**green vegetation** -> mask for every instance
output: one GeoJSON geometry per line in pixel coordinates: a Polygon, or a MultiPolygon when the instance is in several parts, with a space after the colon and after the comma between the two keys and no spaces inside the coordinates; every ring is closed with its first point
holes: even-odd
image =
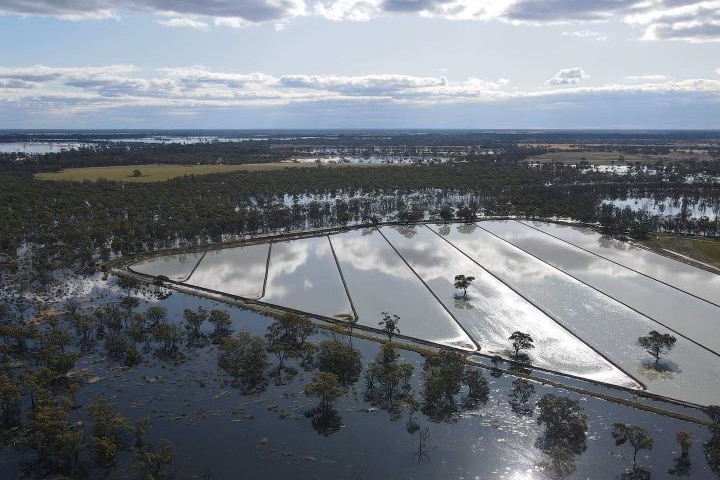
{"type": "Polygon", "coordinates": [[[647,336],[642,336],[638,338],[638,345],[645,349],[647,352],[655,358],[654,367],[656,369],[658,368],[660,355],[669,352],[673,347],[677,339],[672,334],[661,334],[653,329],[647,336]]]}
{"type": "Polygon", "coordinates": [[[467,290],[475,279],[475,277],[471,276],[460,275],[456,275],[454,279],[454,288],[463,290],[463,294],[462,298],[467,300],[467,290]]]}

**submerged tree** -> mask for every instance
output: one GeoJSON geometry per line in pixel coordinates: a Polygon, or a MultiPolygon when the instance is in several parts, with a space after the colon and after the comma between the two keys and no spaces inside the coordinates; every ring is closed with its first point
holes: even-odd
{"type": "Polygon", "coordinates": [[[519,415],[530,415],[534,412],[535,405],[529,400],[535,392],[534,386],[527,380],[520,378],[516,378],[512,383],[512,387],[509,394],[509,399],[508,401],[513,412],[519,415]]]}
{"type": "MultiPolygon", "coordinates": [[[[557,396],[553,394],[546,394],[538,401],[537,405],[539,412],[537,423],[545,426],[543,434],[538,437],[534,444],[549,457],[549,461],[540,462],[542,466],[556,479],[562,479],[567,477],[575,471],[575,457],[583,453],[586,448],[587,417],[580,406],[578,401],[562,396],[557,396]]],[[[518,389],[526,394],[530,391],[524,384],[518,383],[518,389]]]]}
{"type": "Polygon", "coordinates": [[[360,351],[338,340],[332,339],[320,342],[316,358],[316,363],[319,370],[336,375],[341,384],[345,387],[352,385],[359,379],[362,368],[361,356],[360,351]]]}
{"type": "Polygon", "coordinates": [[[454,288],[463,290],[462,298],[467,300],[467,290],[475,279],[475,276],[456,275],[454,279],[454,288]]]}
{"type": "Polygon", "coordinates": [[[394,345],[389,342],[381,346],[375,361],[368,365],[365,372],[365,380],[366,384],[365,397],[370,403],[388,411],[395,417],[399,416],[401,403],[412,400],[412,393],[410,381],[414,369],[412,364],[398,362],[399,355],[394,345]]]}
{"type": "Polygon", "coordinates": [[[647,336],[642,336],[638,338],[638,345],[645,349],[647,352],[655,358],[654,368],[658,369],[660,355],[669,352],[673,347],[677,339],[672,334],[661,334],[653,329],[647,336]]]}
{"type": "Polygon", "coordinates": [[[705,443],[703,450],[707,461],[712,471],[716,473],[720,473],[720,406],[716,405],[710,405],[705,410],[706,414],[710,417],[712,424],[709,428],[712,435],[711,439],[705,443]]]}
{"type": "Polygon", "coordinates": [[[680,455],[674,459],[674,465],[667,472],[678,476],[689,476],[692,469],[691,461],[689,455],[689,451],[693,444],[693,438],[689,433],[682,431],[677,431],[675,437],[676,441],[680,447],[681,451],[680,455]]]}
{"type": "Polygon", "coordinates": [[[534,348],[533,339],[530,335],[519,331],[515,331],[509,338],[512,343],[512,347],[514,350],[514,357],[520,357],[520,350],[525,350],[534,348]]]}
{"type": "Polygon", "coordinates": [[[218,355],[218,366],[233,377],[234,381],[242,387],[243,393],[251,393],[261,391],[266,387],[265,371],[268,365],[267,354],[262,337],[253,336],[246,332],[242,332],[233,337],[223,338],[220,345],[220,351],[218,355]]]}
{"type": "Polygon", "coordinates": [[[616,447],[628,443],[633,449],[632,468],[623,475],[627,478],[638,479],[647,476],[649,479],[649,474],[644,473],[647,472],[639,466],[637,462],[637,455],[640,450],[652,450],[653,445],[653,441],[644,428],[639,426],[630,425],[622,423],[613,423],[612,435],[615,441],[616,447]]]}
{"type": "Polygon", "coordinates": [[[316,397],[320,403],[314,408],[305,414],[312,419],[312,427],[319,433],[326,436],[332,434],[340,429],[342,420],[334,406],[334,401],[342,395],[343,389],[336,375],[322,371],[315,374],[310,383],[305,386],[304,393],[307,395],[316,397]]]}
{"type": "Polygon", "coordinates": [[[278,382],[282,382],[282,374],[292,375],[297,371],[285,364],[286,359],[300,359],[303,367],[310,369],[312,366],[312,362],[315,346],[306,340],[316,331],[315,327],[309,319],[293,313],[286,313],[280,317],[268,327],[265,336],[267,343],[267,351],[277,357],[278,363],[274,372],[278,382]]]}

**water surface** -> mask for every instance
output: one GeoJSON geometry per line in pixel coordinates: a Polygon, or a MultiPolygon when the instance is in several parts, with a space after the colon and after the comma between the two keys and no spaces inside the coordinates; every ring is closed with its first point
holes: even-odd
{"type": "Polygon", "coordinates": [[[653,329],[662,331],[668,328],[693,340],[714,352],[720,352],[720,308],[683,292],[592,254],[521,223],[515,221],[495,222],[482,222],[481,227],[581,281],[659,322],[653,329]]]}
{"type": "Polygon", "coordinates": [[[270,243],[217,250],[208,251],[186,283],[190,285],[242,297],[258,299],[262,294],[270,243]]]}
{"type": "MultiPolygon", "coordinates": [[[[511,352],[509,337],[513,332],[518,330],[533,336],[535,348],[527,351],[532,365],[568,374],[629,387],[639,387],[638,384],[546,315],[471,260],[427,227],[411,227],[415,235],[410,237],[391,227],[382,227],[382,231],[402,256],[422,278],[481,347],[483,353],[493,355],[497,354],[507,358],[511,352]],[[458,274],[476,277],[469,289],[467,298],[463,298],[462,291],[454,288],[454,277],[458,274]]],[[[448,227],[436,227],[441,230],[448,227]]]]}
{"type": "Polygon", "coordinates": [[[201,259],[204,253],[185,253],[177,255],[170,255],[159,257],[151,258],[130,266],[131,270],[142,274],[154,276],[164,276],[173,281],[181,282],[187,280],[200,259],[201,259]]]}
{"type": "Polygon", "coordinates": [[[352,315],[353,313],[334,258],[328,238],[324,236],[284,242],[273,243],[263,301],[274,304],[329,317],[340,315],[352,315]]]}
{"type": "Polygon", "coordinates": [[[476,349],[473,342],[406,264],[402,260],[376,229],[364,229],[330,236],[343,274],[359,318],[359,323],[374,328],[379,328],[378,324],[382,319],[381,311],[400,316],[399,329],[403,335],[470,350],[476,349]]]}
{"type": "Polygon", "coordinates": [[[673,350],[662,358],[665,371],[659,372],[647,366],[653,359],[636,344],[638,338],[657,328],[656,322],[636,312],[476,226],[452,226],[443,236],[491,272],[509,284],[531,302],[550,314],[569,330],[626,372],[645,383],[651,392],[694,403],[715,404],[720,396],[720,358],[683,338],[679,338],[673,350]]]}
{"type": "Polygon", "coordinates": [[[584,249],[678,288],[720,305],[720,275],[697,268],[687,264],[610,237],[589,229],[543,222],[526,222],[531,226],[584,249]]]}

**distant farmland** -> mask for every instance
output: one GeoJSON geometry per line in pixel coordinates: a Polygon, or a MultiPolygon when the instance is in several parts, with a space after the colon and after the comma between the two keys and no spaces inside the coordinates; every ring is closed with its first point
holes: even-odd
{"type": "Polygon", "coordinates": [[[118,166],[72,168],[54,172],[36,174],[35,178],[42,180],[77,182],[88,181],[97,181],[101,179],[125,182],[158,182],[188,175],[200,175],[241,171],[260,171],[277,170],[287,168],[327,168],[384,166],[380,164],[324,164],[319,167],[312,163],[284,163],[276,162],[271,163],[232,165],[162,165],[158,164],[118,166]],[[135,170],[139,170],[141,175],[134,176],[135,170]]]}

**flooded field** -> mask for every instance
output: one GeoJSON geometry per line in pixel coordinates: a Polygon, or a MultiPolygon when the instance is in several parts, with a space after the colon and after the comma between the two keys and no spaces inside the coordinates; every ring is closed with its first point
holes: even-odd
{"type": "Polygon", "coordinates": [[[482,222],[483,228],[554,267],[581,281],[658,322],[655,329],[668,328],[716,353],[720,352],[720,307],[694,297],[684,292],[569,244],[519,222],[509,221],[507,222],[482,222]]]}
{"type": "Polygon", "coordinates": [[[183,282],[187,280],[193,272],[197,265],[204,255],[203,253],[187,253],[189,254],[172,255],[152,258],[142,262],[132,265],[131,269],[136,272],[146,275],[156,276],[163,275],[172,281],[183,282]]]}
{"type": "Polygon", "coordinates": [[[211,251],[207,252],[190,277],[185,281],[188,285],[247,298],[259,298],[263,293],[268,257],[270,249],[270,244],[262,244],[211,251]]]}
{"type": "Polygon", "coordinates": [[[525,223],[546,233],[607,259],[677,288],[691,293],[710,302],[720,305],[720,275],[696,268],[681,262],[676,261],[632,244],[611,238],[589,229],[544,222],[529,222],[525,223]]]}
{"type": "Polygon", "coordinates": [[[705,404],[714,403],[720,394],[720,358],[694,343],[680,338],[672,351],[663,357],[665,364],[663,371],[652,369],[652,358],[637,344],[637,338],[659,328],[656,322],[541,261],[478,226],[451,227],[445,237],[483,266],[511,285],[520,293],[624,371],[646,385],[650,392],[691,402],[705,404]]]}
{"type": "Polygon", "coordinates": [[[515,330],[532,335],[535,348],[527,350],[527,365],[560,373],[630,388],[646,387],[649,392],[692,403],[713,404],[720,395],[720,357],[710,350],[720,351],[720,338],[716,325],[720,309],[701,297],[714,294],[705,284],[717,280],[710,274],[645,251],[626,253],[631,247],[620,243],[604,246],[598,234],[547,224],[487,221],[476,225],[422,225],[358,229],[326,236],[210,251],[193,266],[196,256],[153,259],[130,267],[147,275],[164,275],[177,282],[325,317],[355,318],[359,324],[377,330],[385,312],[400,317],[398,327],[402,336],[493,356],[514,359],[509,337],[515,330]],[[653,330],[668,331],[676,332],[677,344],[654,365],[652,356],[637,344],[637,339],[653,330]],[[466,295],[453,286],[455,275],[474,276],[466,295]],[[684,291],[673,285],[682,281],[684,291]]]}
{"type": "Polygon", "coordinates": [[[512,351],[508,338],[515,330],[529,333],[534,339],[536,348],[528,351],[530,362],[535,366],[608,383],[634,387],[639,385],[542,312],[425,226],[412,227],[384,227],[380,229],[402,256],[430,287],[435,294],[482,348],[482,353],[510,358],[512,351]],[[475,277],[466,297],[453,286],[453,279],[458,272],[475,277]]]}
{"type": "Polygon", "coordinates": [[[476,350],[475,345],[445,308],[434,298],[416,275],[404,262],[376,229],[366,229],[335,235],[330,237],[351,296],[357,312],[360,324],[376,328],[383,317],[382,312],[400,316],[399,327],[401,334],[445,345],[455,346],[467,350],[476,350]]]}
{"type": "Polygon", "coordinates": [[[265,292],[262,300],[269,303],[329,317],[354,314],[342,282],[338,268],[334,258],[328,238],[323,236],[286,242],[273,243],[270,259],[265,292]]]}

